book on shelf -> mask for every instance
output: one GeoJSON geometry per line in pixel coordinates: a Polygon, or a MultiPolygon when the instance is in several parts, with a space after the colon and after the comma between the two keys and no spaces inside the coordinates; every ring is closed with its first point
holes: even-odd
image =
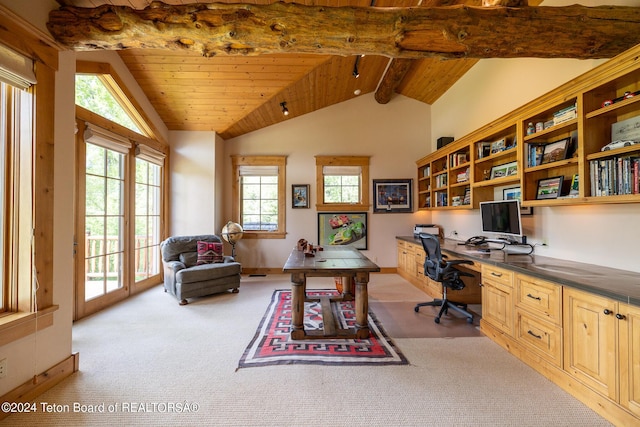
{"type": "Polygon", "coordinates": [[[456,177],[457,182],[460,183],[465,182],[469,180],[469,168],[466,168],[466,170],[458,173],[456,177]]]}
{"type": "Polygon", "coordinates": [[[451,155],[451,167],[456,167],[467,162],[467,153],[455,153],[451,155]]]}
{"type": "Polygon", "coordinates": [[[491,153],[491,142],[481,142],[477,143],[477,156],[479,159],[482,158],[489,156],[491,153]]]}
{"type": "Polygon", "coordinates": [[[558,111],[553,114],[553,125],[557,125],[577,118],[577,107],[576,103],[566,107],[558,111]]]}
{"type": "Polygon", "coordinates": [[[640,194],[640,176],[639,172],[640,166],[640,157],[632,156],[626,156],[624,157],[615,157],[590,161],[591,191],[591,196],[606,196],[619,195],[640,194]]]}
{"type": "Polygon", "coordinates": [[[471,192],[469,187],[468,187],[464,189],[466,190],[465,191],[462,204],[465,205],[470,205],[471,201],[470,202],[471,192]]]}
{"type": "Polygon", "coordinates": [[[543,143],[537,143],[533,142],[528,144],[528,167],[533,167],[542,164],[542,162],[545,144],[543,143]]]}

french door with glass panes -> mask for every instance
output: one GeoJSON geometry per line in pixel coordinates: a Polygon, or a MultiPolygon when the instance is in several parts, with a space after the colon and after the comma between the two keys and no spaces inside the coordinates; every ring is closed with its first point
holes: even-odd
{"type": "Polygon", "coordinates": [[[129,292],[125,275],[127,259],[125,255],[127,238],[127,225],[125,220],[128,208],[127,197],[127,158],[130,147],[112,143],[96,143],[84,142],[80,144],[79,154],[81,167],[78,185],[78,224],[76,239],[76,319],[86,316],[128,296],[129,292]]]}

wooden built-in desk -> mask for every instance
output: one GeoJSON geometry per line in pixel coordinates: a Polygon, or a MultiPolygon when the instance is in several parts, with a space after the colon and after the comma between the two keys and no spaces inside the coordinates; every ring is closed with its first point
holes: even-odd
{"type": "MultiPolygon", "coordinates": [[[[442,251],[451,257],[474,261],[472,268],[476,271],[476,280],[466,286],[481,290],[482,316],[480,323],[481,331],[488,337],[616,425],[640,425],[640,273],[530,254],[518,254],[497,250],[483,252],[472,246],[466,246],[455,240],[445,239],[441,244],[442,251]]],[[[437,298],[429,281],[420,271],[424,256],[420,240],[411,236],[401,236],[397,238],[398,252],[398,273],[416,286],[437,298]]]]}
{"type": "Polygon", "coordinates": [[[368,312],[368,293],[367,288],[370,273],[380,271],[379,267],[356,249],[343,246],[330,246],[316,252],[313,257],[305,256],[304,252],[296,249],[292,251],[282,270],[286,273],[291,273],[292,289],[292,322],[291,339],[327,338],[364,339],[369,338],[369,329],[367,320],[368,312]],[[344,287],[342,295],[337,297],[331,297],[309,298],[306,293],[306,277],[331,277],[341,276],[347,279],[343,281],[344,287]],[[341,301],[354,299],[351,283],[355,283],[355,298],[356,324],[355,328],[340,328],[334,318],[331,303],[341,301]],[[304,305],[305,301],[320,301],[322,309],[323,325],[323,330],[304,330],[304,305]]]}

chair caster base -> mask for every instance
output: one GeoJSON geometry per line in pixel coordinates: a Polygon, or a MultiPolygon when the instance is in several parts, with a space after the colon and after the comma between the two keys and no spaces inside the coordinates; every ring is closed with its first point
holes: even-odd
{"type": "Polygon", "coordinates": [[[235,288],[230,291],[233,293],[239,293],[239,289],[237,288],[235,288]]]}
{"type": "Polygon", "coordinates": [[[179,305],[184,306],[182,305],[187,305],[188,303],[189,302],[185,299],[182,299],[179,303],[179,305]]]}

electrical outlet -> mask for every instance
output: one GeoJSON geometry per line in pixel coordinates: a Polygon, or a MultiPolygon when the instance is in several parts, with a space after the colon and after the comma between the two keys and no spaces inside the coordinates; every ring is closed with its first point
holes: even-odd
{"type": "Polygon", "coordinates": [[[8,359],[4,358],[0,360],[0,378],[5,378],[7,374],[7,360],[8,359]]]}

